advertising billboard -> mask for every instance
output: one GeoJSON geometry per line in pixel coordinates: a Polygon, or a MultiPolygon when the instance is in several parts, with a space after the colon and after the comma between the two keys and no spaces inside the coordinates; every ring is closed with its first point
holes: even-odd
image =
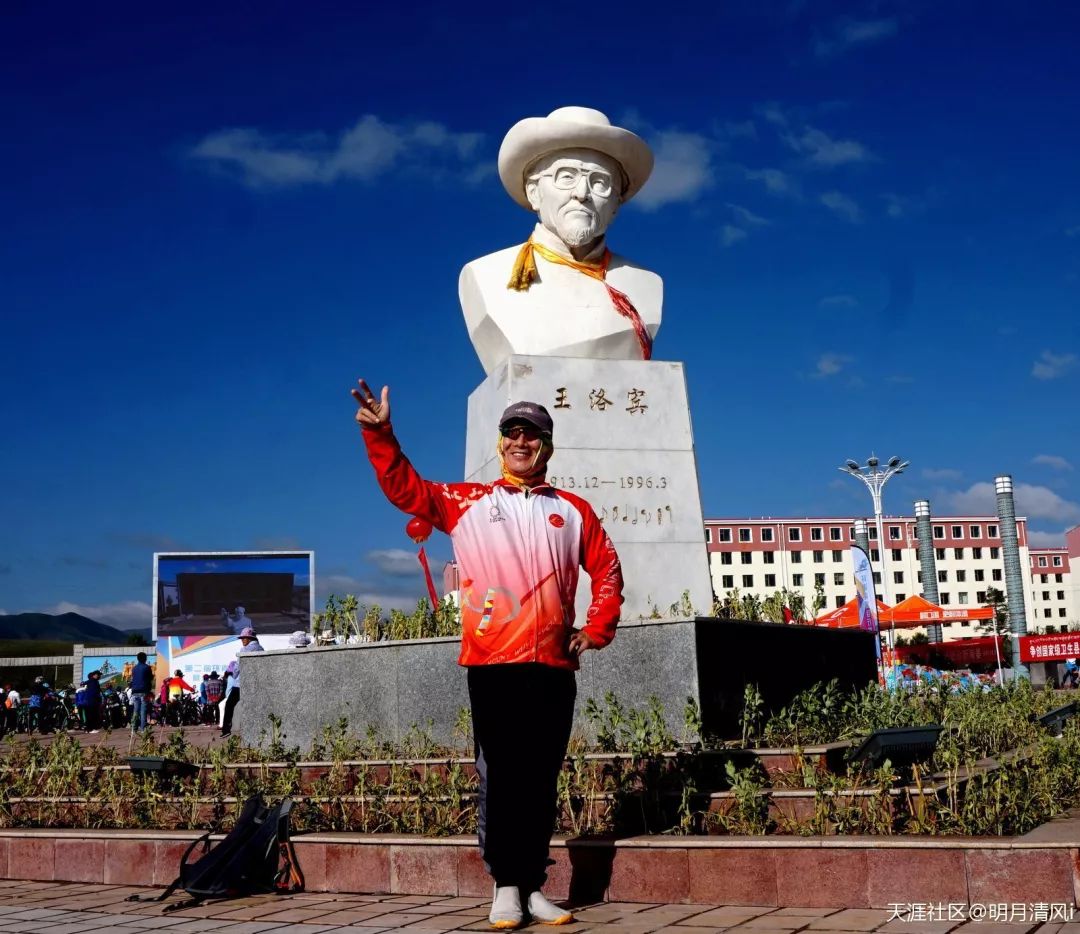
{"type": "Polygon", "coordinates": [[[311,631],[314,572],[314,552],[234,552],[158,553],[154,554],[153,597],[153,636],[157,653],[156,675],[159,683],[178,669],[191,684],[213,671],[222,674],[240,647],[238,634],[246,628],[254,629],[264,649],[287,648],[290,635],[298,630],[311,631]]]}

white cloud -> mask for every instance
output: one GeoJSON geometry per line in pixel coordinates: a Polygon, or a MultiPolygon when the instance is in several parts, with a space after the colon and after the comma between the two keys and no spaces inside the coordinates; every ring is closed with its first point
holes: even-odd
{"type": "Polygon", "coordinates": [[[819,308],[827,309],[830,308],[855,308],[859,306],[858,300],[853,296],[849,294],[836,294],[822,297],[817,303],[819,308]]]}
{"type": "Polygon", "coordinates": [[[152,624],[152,607],[148,602],[131,600],[108,604],[94,605],[84,605],[63,601],[43,611],[50,614],[57,615],[71,612],[81,615],[100,623],[122,629],[134,629],[149,628],[152,624]]]}
{"type": "Polygon", "coordinates": [[[744,207],[727,202],[727,206],[743,226],[754,227],[766,226],[770,224],[769,220],[754,213],[744,207]]]}
{"type": "Polygon", "coordinates": [[[1029,546],[1039,548],[1046,548],[1065,547],[1065,529],[1057,532],[1039,531],[1028,529],[1027,538],[1029,546]]]}
{"type": "Polygon", "coordinates": [[[693,201],[713,184],[712,153],[710,142],[702,135],[671,130],[651,134],[649,140],[655,155],[654,169],[648,181],[631,203],[647,211],[654,210],[668,204],[693,201]]]}
{"type": "Polygon", "coordinates": [[[1077,363],[1077,355],[1073,353],[1056,354],[1049,350],[1044,350],[1038,359],[1033,363],[1032,376],[1041,380],[1049,380],[1061,377],[1077,363]]]}
{"type": "Polygon", "coordinates": [[[414,577],[422,574],[422,570],[416,553],[405,549],[377,549],[366,552],[364,558],[382,573],[392,577],[414,577]]]}
{"type": "Polygon", "coordinates": [[[745,176],[748,180],[761,182],[770,193],[780,195],[792,195],[797,193],[798,187],[796,183],[787,173],[775,168],[765,168],[758,170],[745,170],[745,176]]]}
{"type": "Polygon", "coordinates": [[[827,378],[839,374],[844,368],[851,358],[845,355],[829,352],[819,356],[816,365],[814,376],[820,378],[827,378]]]}
{"type": "Polygon", "coordinates": [[[748,236],[746,231],[736,226],[730,224],[726,224],[722,227],[721,234],[721,240],[724,247],[728,247],[744,239],[748,236]]]}
{"type": "Polygon", "coordinates": [[[873,156],[865,146],[857,141],[849,139],[834,139],[822,130],[806,125],[801,131],[781,133],[782,140],[794,151],[805,156],[808,163],[817,167],[830,168],[850,163],[858,163],[872,160],[873,156]]]}
{"type": "Polygon", "coordinates": [[[923,478],[933,481],[954,481],[959,480],[962,476],[962,472],[956,469],[948,468],[924,468],[920,471],[923,478]]]}
{"type": "Polygon", "coordinates": [[[1032,459],[1032,463],[1038,465],[1046,466],[1059,471],[1073,471],[1073,465],[1063,457],[1055,455],[1039,454],[1032,459]]]}
{"type": "Polygon", "coordinates": [[[269,135],[255,128],[227,128],[208,135],[189,150],[191,157],[218,169],[236,175],[248,188],[285,187],[307,184],[327,185],[342,180],[370,181],[393,169],[410,168],[436,173],[450,171],[462,177],[474,170],[475,154],[483,138],[483,134],[472,132],[454,132],[439,123],[392,124],[368,114],[333,138],[323,133],[269,135]]]}
{"type": "Polygon", "coordinates": [[[834,23],[828,36],[819,37],[814,41],[813,49],[815,56],[821,59],[826,59],[842,53],[854,47],[875,43],[895,35],[898,29],[898,21],[894,18],[871,20],[857,20],[846,18],[834,23]]]}
{"type": "MultiPolygon", "coordinates": [[[[1046,487],[1027,484],[1019,484],[1013,489],[1017,513],[1032,519],[1052,519],[1057,521],[1080,522],[1080,505],[1064,499],[1060,495],[1046,487]]],[[[945,498],[948,508],[962,514],[996,514],[996,496],[993,482],[980,482],[963,491],[946,494],[945,498]]]]}
{"type": "Polygon", "coordinates": [[[820,202],[844,220],[854,224],[859,224],[862,220],[861,210],[857,202],[840,192],[833,190],[820,195],[820,202]]]}

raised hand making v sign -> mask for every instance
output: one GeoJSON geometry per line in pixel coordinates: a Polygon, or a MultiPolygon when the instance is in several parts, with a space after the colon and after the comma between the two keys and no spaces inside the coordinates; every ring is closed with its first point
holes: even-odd
{"type": "Polygon", "coordinates": [[[358,404],[358,408],[355,418],[360,425],[376,426],[388,423],[390,418],[389,387],[383,386],[381,394],[381,401],[377,400],[366,382],[361,378],[358,382],[360,388],[351,390],[352,395],[358,404]]]}

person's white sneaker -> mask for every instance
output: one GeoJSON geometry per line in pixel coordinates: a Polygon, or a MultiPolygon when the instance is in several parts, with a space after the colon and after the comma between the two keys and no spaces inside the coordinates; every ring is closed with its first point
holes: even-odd
{"type": "Polygon", "coordinates": [[[557,906],[550,901],[538,890],[529,895],[527,904],[529,914],[533,921],[548,925],[563,925],[575,921],[572,912],[557,906]]]}
{"type": "Polygon", "coordinates": [[[519,889],[515,886],[506,886],[502,887],[495,887],[492,906],[489,915],[489,922],[493,928],[505,930],[518,928],[522,924],[523,915],[519,889]]]}

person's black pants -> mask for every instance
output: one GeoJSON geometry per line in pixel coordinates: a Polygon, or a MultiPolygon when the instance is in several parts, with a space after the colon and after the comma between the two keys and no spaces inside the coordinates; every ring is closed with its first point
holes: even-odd
{"type": "Polygon", "coordinates": [[[572,725],[576,686],[574,672],[538,664],[469,666],[468,677],[477,770],[479,776],[478,833],[482,857],[497,886],[519,886],[523,896],[541,889],[545,881],[549,846],[556,812],[558,775],[563,765],[572,725]]]}
{"type": "Polygon", "coordinates": [[[230,690],[225,703],[221,726],[222,733],[230,733],[232,728],[233,712],[239,700],[239,688],[235,687],[230,690]]]}

